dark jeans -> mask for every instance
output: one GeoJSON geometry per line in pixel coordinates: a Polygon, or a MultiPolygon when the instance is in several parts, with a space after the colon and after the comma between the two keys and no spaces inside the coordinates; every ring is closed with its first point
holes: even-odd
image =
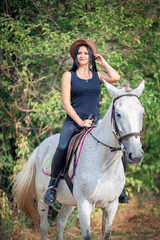
{"type": "Polygon", "coordinates": [[[76,123],[74,121],[66,120],[64,124],[62,129],[58,146],[52,160],[51,169],[51,177],[55,178],[57,177],[64,166],[65,164],[67,151],[69,143],[72,137],[77,133],[83,130],[83,128],[81,127],[76,123]]]}

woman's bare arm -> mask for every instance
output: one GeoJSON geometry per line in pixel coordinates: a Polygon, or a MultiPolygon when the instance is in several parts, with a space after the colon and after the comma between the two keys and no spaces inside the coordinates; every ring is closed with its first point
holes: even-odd
{"type": "Polygon", "coordinates": [[[95,54],[95,59],[97,64],[104,67],[104,68],[107,72],[108,73],[102,72],[98,72],[98,73],[101,83],[103,83],[102,79],[103,79],[108,82],[111,83],[112,83],[116,82],[120,80],[120,76],[115,69],[110,66],[101,55],[97,54],[95,54]]]}

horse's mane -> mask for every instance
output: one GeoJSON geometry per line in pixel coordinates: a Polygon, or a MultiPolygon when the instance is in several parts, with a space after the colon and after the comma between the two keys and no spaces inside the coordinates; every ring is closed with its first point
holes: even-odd
{"type": "Polygon", "coordinates": [[[116,88],[123,89],[124,89],[125,92],[131,92],[132,90],[130,87],[130,83],[127,81],[124,82],[116,88]]]}

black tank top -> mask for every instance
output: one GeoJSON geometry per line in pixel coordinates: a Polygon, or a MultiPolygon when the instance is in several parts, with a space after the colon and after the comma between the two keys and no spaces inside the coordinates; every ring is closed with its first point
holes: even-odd
{"type": "MultiPolygon", "coordinates": [[[[101,92],[101,84],[97,72],[92,72],[92,78],[87,80],[82,79],[78,77],[76,72],[75,71],[71,71],[71,104],[74,109],[81,119],[84,120],[88,118],[90,114],[94,114],[97,118],[99,121],[100,117],[99,101],[99,97],[101,92]]],[[[67,113],[67,120],[72,120],[70,116],[67,113]]]]}

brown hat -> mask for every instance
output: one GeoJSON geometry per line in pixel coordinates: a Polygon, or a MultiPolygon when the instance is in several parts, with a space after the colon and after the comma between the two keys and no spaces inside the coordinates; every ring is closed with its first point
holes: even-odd
{"type": "Polygon", "coordinates": [[[82,39],[76,41],[71,45],[70,50],[70,54],[73,59],[74,59],[74,55],[75,51],[76,50],[78,46],[83,45],[87,45],[92,49],[94,54],[97,54],[98,53],[97,48],[95,44],[92,40],[82,39]]]}

